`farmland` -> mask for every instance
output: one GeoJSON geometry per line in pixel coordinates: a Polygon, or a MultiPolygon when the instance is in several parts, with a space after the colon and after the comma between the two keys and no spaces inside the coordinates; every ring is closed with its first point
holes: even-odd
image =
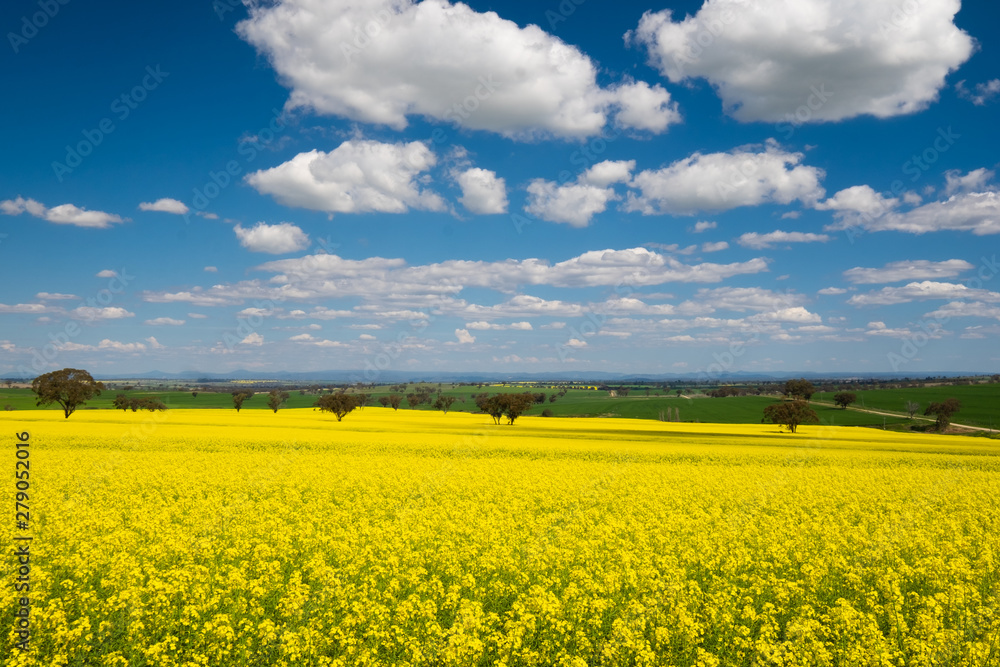
{"type": "MultiPolygon", "coordinates": [[[[482,415],[368,407],[340,421],[312,410],[171,410],[161,414],[82,409],[66,421],[59,412],[19,410],[0,414],[5,432],[29,430],[32,438],[33,650],[14,657],[9,639],[0,650],[0,662],[12,665],[656,665],[986,665],[1000,652],[996,553],[1000,553],[1000,459],[991,440],[804,425],[795,436],[761,423],[740,426],[635,420],[522,417],[514,426],[495,426],[482,415]]],[[[6,611],[16,605],[12,588],[5,585],[0,602],[6,611]]],[[[4,521],[0,533],[9,545],[15,528],[4,521]]],[[[729,398],[684,401],[714,404],[729,398]]]]}
{"type": "MultiPolygon", "coordinates": [[[[679,397],[675,394],[661,395],[651,391],[648,397],[642,389],[634,391],[627,397],[610,397],[607,391],[573,388],[553,402],[536,405],[528,414],[537,415],[548,408],[554,417],[617,417],[641,419],[669,419],[668,410],[684,422],[737,423],[760,423],[764,407],[780,400],[777,396],[747,396],[712,399],[696,394],[679,397]]],[[[150,387],[122,392],[131,397],[160,397],[173,409],[233,409],[232,399],[229,392],[201,392],[195,397],[189,391],[159,390],[150,387]]],[[[552,395],[556,390],[547,388],[508,386],[466,386],[444,385],[441,393],[458,399],[450,409],[455,412],[473,412],[477,410],[470,394],[481,392],[519,392],[529,390],[552,395]]],[[[815,405],[821,423],[833,425],[883,425],[883,417],[853,410],[845,411],[826,405],[815,405]]],[[[35,397],[29,390],[0,388],[0,408],[7,404],[18,410],[35,409],[35,397]]],[[[317,394],[292,391],[284,408],[309,408],[316,402],[317,394]]],[[[86,409],[109,409],[118,390],[108,390],[99,397],[87,402],[86,409]]],[[[265,395],[258,395],[244,404],[243,410],[268,410],[265,395]]],[[[392,392],[384,386],[368,390],[374,401],[392,392]]],[[[887,424],[906,423],[905,417],[888,417],[887,424]]],[[[434,410],[429,404],[415,408],[421,410],[434,410]]],[[[435,391],[438,385],[422,385],[435,391]]],[[[401,409],[410,409],[405,400],[401,409]]],[[[411,385],[410,392],[419,385],[411,385]]],[[[48,409],[59,410],[58,405],[48,409]]]]}

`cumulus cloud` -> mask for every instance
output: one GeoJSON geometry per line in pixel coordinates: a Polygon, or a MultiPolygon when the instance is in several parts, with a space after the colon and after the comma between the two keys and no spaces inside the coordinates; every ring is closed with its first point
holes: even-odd
{"type": "Polygon", "coordinates": [[[970,302],[959,302],[951,302],[940,308],[927,314],[925,317],[932,317],[942,321],[948,318],[957,317],[977,317],[994,318],[1000,320],[1000,307],[991,305],[980,301],[970,302]]]}
{"type": "Polygon", "coordinates": [[[40,300],[71,300],[78,299],[77,295],[70,294],[56,293],[40,292],[36,294],[36,298],[40,300]]]}
{"type": "Polygon", "coordinates": [[[840,191],[825,201],[816,203],[815,208],[819,210],[831,210],[838,219],[845,220],[852,224],[864,219],[871,219],[881,216],[895,208],[899,205],[899,200],[894,198],[886,198],[867,185],[859,185],[850,187],[840,191]]]}
{"type": "Polygon", "coordinates": [[[466,329],[455,329],[454,333],[457,339],[460,344],[470,344],[475,342],[476,338],[466,329]]]}
{"type": "Polygon", "coordinates": [[[108,269],[99,271],[95,276],[99,278],[114,278],[118,276],[118,274],[116,271],[108,269]]]}
{"type": "Polygon", "coordinates": [[[931,202],[907,211],[893,211],[879,217],[846,218],[825,227],[826,231],[836,231],[858,226],[869,232],[886,231],[906,232],[919,235],[939,231],[967,231],[980,236],[1000,233],[1000,193],[994,191],[958,193],[945,200],[931,202]]]}
{"type": "Polygon", "coordinates": [[[707,242],[702,245],[701,250],[706,253],[715,252],[725,250],[729,248],[729,242],[721,241],[719,242],[707,242]]]}
{"type": "Polygon", "coordinates": [[[696,233],[701,233],[705,231],[717,228],[717,222],[711,221],[699,221],[694,225],[693,232],[696,233]]]}
{"type": "Polygon", "coordinates": [[[931,281],[912,282],[900,287],[885,287],[879,290],[852,296],[846,303],[856,306],[890,305],[922,300],[947,299],[974,299],[995,303],[1000,302],[1000,293],[992,292],[987,290],[970,288],[961,284],[931,281]]]}
{"type": "Polygon", "coordinates": [[[978,168],[963,175],[960,170],[950,170],[945,173],[946,183],[945,194],[949,196],[960,192],[971,192],[989,189],[988,185],[993,179],[996,173],[985,168],[978,168]]]}
{"type": "Polygon", "coordinates": [[[67,224],[87,228],[108,228],[114,223],[121,223],[128,220],[117,215],[103,212],[83,209],[71,204],[63,204],[55,207],[49,208],[33,199],[26,199],[20,196],[15,199],[0,201],[0,211],[8,215],[19,215],[26,212],[35,217],[57,224],[67,224]]]}
{"type": "Polygon", "coordinates": [[[346,0],[287,0],[250,5],[250,17],[237,25],[237,33],[265,55],[291,93],[286,108],[301,108],[403,130],[413,115],[521,139],[551,136],[580,138],[595,135],[613,119],[620,126],[661,133],[680,116],[663,86],[627,80],[604,88],[597,84],[597,68],[585,54],[532,24],[522,28],[494,12],[477,12],[467,5],[440,0],[371,0],[363,3],[346,0]]]}
{"type": "Polygon", "coordinates": [[[744,233],[736,240],[740,245],[755,249],[772,248],[775,244],[796,243],[827,242],[831,238],[825,234],[821,234],[798,232],[788,232],[779,230],[763,234],[755,232],[744,233]]]}
{"type": "Polygon", "coordinates": [[[593,166],[581,174],[574,183],[560,184],[542,179],[534,179],[527,188],[529,196],[525,211],[547,221],[569,224],[574,227],[587,227],[594,215],[605,211],[609,202],[622,198],[609,185],[628,181],[636,161],[604,161],[593,166]]]}
{"type": "Polygon", "coordinates": [[[106,307],[80,306],[70,311],[69,315],[75,319],[91,321],[96,320],[107,320],[120,319],[134,317],[134,313],[127,311],[125,308],[113,306],[106,307]]]}
{"type": "Polygon", "coordinates": [[[505,180],[498,177],[494,171],[478,168],[469,168],[458,174],[456,180],[463,193],[459,200],[466,209],[477,214],[497,214],[506,213],[508,205],[505,180]]]}
{"type": "Polygon", "coordinates": [[[970,101],[975,105],[979,106],[983,106],[993,98],[1000,94],[1000,79],[994,79],[984,82],[975,84],[974,89],[970,91],[965,85],[965,80],[957,82],[955,86],[955,90],[960,98],[970,101]]]}
{"type": "Polygon", "coordinates": [[[241,246],[253,252],[260,252],[272,254],[283,254],[300,251],[308,247],[310,243],[308,235],[295,225],[285,222],[274,225],[268,225],[263,222],[258,222],[254,227],[247,229],[238,224],[234,227],[234,231],[239,241],[241,246]]]}
{"type": "Polygon", "coordinates": [[[474,330],[512,330],[531,331],[532,327],[531,323],[526,321],[510,323],[506,324],[492,323],[484,321],[466,322],[466,328],[474,330]]]}
{"type": "Polygon", "coordinates": [[[162,198],[154,202],[143,202],[139,204],[140,210],[147,211],[163,212],[180,215],[188,213],[189,209],[184,203],[178,200],[170,198],[162,198]]]}
{"type": "Polygon", "coordinates": [[[790,122],[796,123],[834,121],[865,115],[883,118],[919,112],[937,100],[948,73],[958,68],[974,53],[975,41],[952,22],[961,5],[960,0],[924,0],[908,3],[861,0],[785,0],[777,2],[747,2],[743,0],[716,0],[704,3],[696,14],[675,22],[671,10],[646,13],[627,37],[646,47],[651,64],[673,83],[699,78],[708,80],[721,98],[726,112],[741,121],[790,122]]]}
{"type": "Polygon", "coordinates": [[[818,290],[817,294],[824,295],[841,295],[846,293],[848,291],[846,289],[833,287],[829,287],[818,290]]]}
{"type": "Polygon", "coordinates": [[[243,344],[251,346],[261,346],[264,342],[264,338],[260,334],[256,332],[252,332],[239,342],[243,344]]]}
{"type": "Polygon", "coordinates": [[[963,272],[973,269],[974,265],[964,260],[958,259],[952,259],[938,262],[927,260],[911,260],[891,262],[880,268],[871,268],[857,267],[844,271],[843,275],[850,283],[859,284],[891,283],[906,280],[953,278],[963,272]]]}
{"type": "Polygon", "coordinates": [[[169,317],[161,317],[157,318],[151,319],[145,321],[143,324],[155,326],[180,326],[185,324],[185,320],[171,318],[169,317]]]}
{"type": "Polygon", "coordinates": [[[251,173],[246,176],[246,181],[260,193],[271,195],[284,205],[332,213],[363,213],[367,212],[406,213],[410,208],[439,211],[446,209],[445,201],[438,195],[419,186],[419,175],[437,164],[435,154],[422,142],[398,143],[393,144],[361,139],[345,141],[331,152],[315,150],[299,154],[287,162],[272,168],[251,173]]]}
{"type": "Polygon", "coordinates": [[[744,206],[753,206],[769,203],[788,204],[797,199],[810,206],[826,193],[819,183],[824,176],[823,170],[801,164],[802,153],[790,153],[781,149],[775,141],[769,140],[765,147],[740,147],[726,153],[694,154],[661,169],[640,171],[631,184],[640,193],[630,192],[625,206],[626,210],[650,214],[692,215],[700,211],[722,211],[744,206]]]}

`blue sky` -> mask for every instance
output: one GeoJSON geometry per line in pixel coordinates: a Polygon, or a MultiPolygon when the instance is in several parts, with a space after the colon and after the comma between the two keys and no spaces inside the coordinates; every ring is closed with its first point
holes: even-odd
{"type": "Polygon", "coordinates": [[[233,0],[134,3],[16,0],[0,8],[0,66],[5,86],[0,147],[0,375],[25,376],[69,366],[99,372],[366,369],[373,380],[381,370],[598,371],[719,374],[738,371],[995,372],[1000,366],[995,340],[1000,332],[1000,188],[996,177],[1000,97],[999,8],[950,0],[840,0],[676,2],[565,0],[560,3],[293,0],[245,5],[233,0]]]}

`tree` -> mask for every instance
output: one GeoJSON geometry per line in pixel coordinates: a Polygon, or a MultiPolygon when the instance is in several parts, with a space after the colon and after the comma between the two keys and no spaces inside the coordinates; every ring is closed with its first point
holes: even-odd
{"type": "Polygon", "coordinates": [[[403,396],[399,394],[389,394],[388,400],[389,404],[394,410],[398,410],[403,400],[403,396]]]}
{"type": "Polygon", "coordinates": [[[46,406],[56,402],[62,407],[66,419],[80,406],[90,399],[100,395],[101,391],[105,388],[103,384],[94,380],[90,373],[84,370],[67,368],[37,376],[32,383],[32,390],[37,396],[36,406],[46,406]]]}
{"type": "Polygon", "coordinates": [[[932,402],[925,411],[923,415],[936,415],[936,427],[939,432],[943,432],[950,424],[952,415],[960,410],[960,403],[958,399],[952,397],[947,399],[943,402],[932,402]]]}
{"type": "Polygon", "coordinates": [[[341,393],[324,395],[316,401],[315,406],[320,408],[321,411],[328,411],[333,413],[337,418],[338,422],[342,421],[343,417],[355,409],[358,405],[357,398],[352,395],[341,393]]]}
{"type": "Polygon", "coordinates": [[[197,397],[199,393],[198,391],[192,391],[191,394],[193,398],[197,398],[197,397]]]}
{"type": "Polygon", "coordinates": [[[804,422],[819,422],[818,416],[804,401],[796,400],[797,401],[784,402],[767,406],[764,410],[764,421],[769,421],[776,424],[787,426],[791,433],[795,433],[798,425],[804,422]]]}
{"type": "Polygon", "coordinates": [[[115,409],[121,409],[126,412],[129,409],[131,402],[129,398],[126,394],[118,393],[112,404],[115,409]]]}
{"type": "Polygon", "coordinates": [[[457,400],[456,397],[452,396],[439,395],[433,405],[434,409],[439,410],[446,414],[453,403],[457,400]]]}
{"type": "Polygon", "coordinates": [[[147,397],[149,398],[135,399],[131,399],[129,406],[133,412],[144,409],[154,412],[158,410],[161,411],[165,411],[169,408],[162,400],[157,397],[147,397]]]}
{"type": "Polygon", "coordinates": [[[847,392],[845,391],[836,393],[833,397],[835,404],[845,409],[852,403],[856,402],[857,398],[856,394],[853,392],[847,392]]]}
{"type": "Polygon", "coordinates": [[[802,399],[806,401],[810,400],[812,395],[815,391],[814,385],[806,379],[802,378],[796,380],[794,379],[786,381],[783,386],[782,393],[794,399],[802,399]]]}
{"type": "Polygon", "coordinates": [[[290,398],[289,392],[276,389],[269,391],[267,403],[269,407],[276,413],[282,405],[284,403],[290,398]]]}
{"type": "Polygon", "coordinates": [[[378,402],[384,407],[388,407],[389,403],[389,397],[387,396],[383,396],[378,399],[378,402]]]}
{"type": "Polygon", "coordinates": [[[233,401],[235,409],[239,412],[241,409],[245,401],[253,397],[253,392],[248,390],[240,390],[232,392],[233,401]]]}
{"type": "Polygon", "coordinates": [[[905,408],[908,414],[910,419],[912,420],[915,414],[919,411],[920,407],[920,403],[913,401],[907,401],[905,404],[905,408]]]}
{"type": "Polygon", "coordinates": [[[476,397],[476,403],[480,410],[490,415],[498,425],[502,417],[507,416],[509,426],[524,412],[531,408],[535,404],[534,396],[530,393],[512,394],[506,392],[489,397],[481,394],[476,397]]]}
{"type": "Polygon", "coordinates": [[[360,393],[360,392],[356,394],[356,398],[358,403],[358,407],[362,409],[370,403],[372,398],[370,394],[366,393],[360,393]]]}

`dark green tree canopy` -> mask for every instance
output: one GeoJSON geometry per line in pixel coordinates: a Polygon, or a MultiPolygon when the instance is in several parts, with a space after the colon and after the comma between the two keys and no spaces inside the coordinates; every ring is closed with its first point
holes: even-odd
{"type": "Polygon", "coordinates": [[[791,398],[802,399],[806,401],[810,400],[812,395],[815,391],[814,385],[803,378],[786,381],[783,388],[783,393],[791,398]]]}
{"type": "Polygon", "coordinates": [[[94,380],[90,373],[84,370],[67,368],[37,376],[32,383],[32,390],[37,396],[36,406],[46,406],[56,402],[63,408],[66,419],[80,406],[90,399],[100,395],[104,388],[103,384],[94,380]]]}
{"type": "Polygon", "coordinates": [[[338,422],[342,420],[344,416],[354,410],[358,405],[357,396],[341,393],[325,395],[318,399],[314,405],[324,411],[332,412],[337,418],[338,422]]]}
{"type": "Polygon", "coordinates": [[[926,415],[936,415],[936,425],[938,431],[944,431],[951,424],[951,418],[960,408],[960,401],[956,398],[952,397],[947,399],[943,402],[932,402],[927,408],[924,413],[926,415]]]}
{"type": "Polygon", "coordinates": [[[796,400],[797,401],[784,402],[767,406],[764,410],[764,421],[787,426],[790,432],[794,433],[801,423],[810,422],[814,423],[819,421],[817,415],[804,401],[796,400]]]}
{"type": "Polygon", "coordinates": [[[857,401],[857,395],[853,392],[845,392],[837,392],[833,397],[835,404],[845,409],[851,404],[857,401]]]}

